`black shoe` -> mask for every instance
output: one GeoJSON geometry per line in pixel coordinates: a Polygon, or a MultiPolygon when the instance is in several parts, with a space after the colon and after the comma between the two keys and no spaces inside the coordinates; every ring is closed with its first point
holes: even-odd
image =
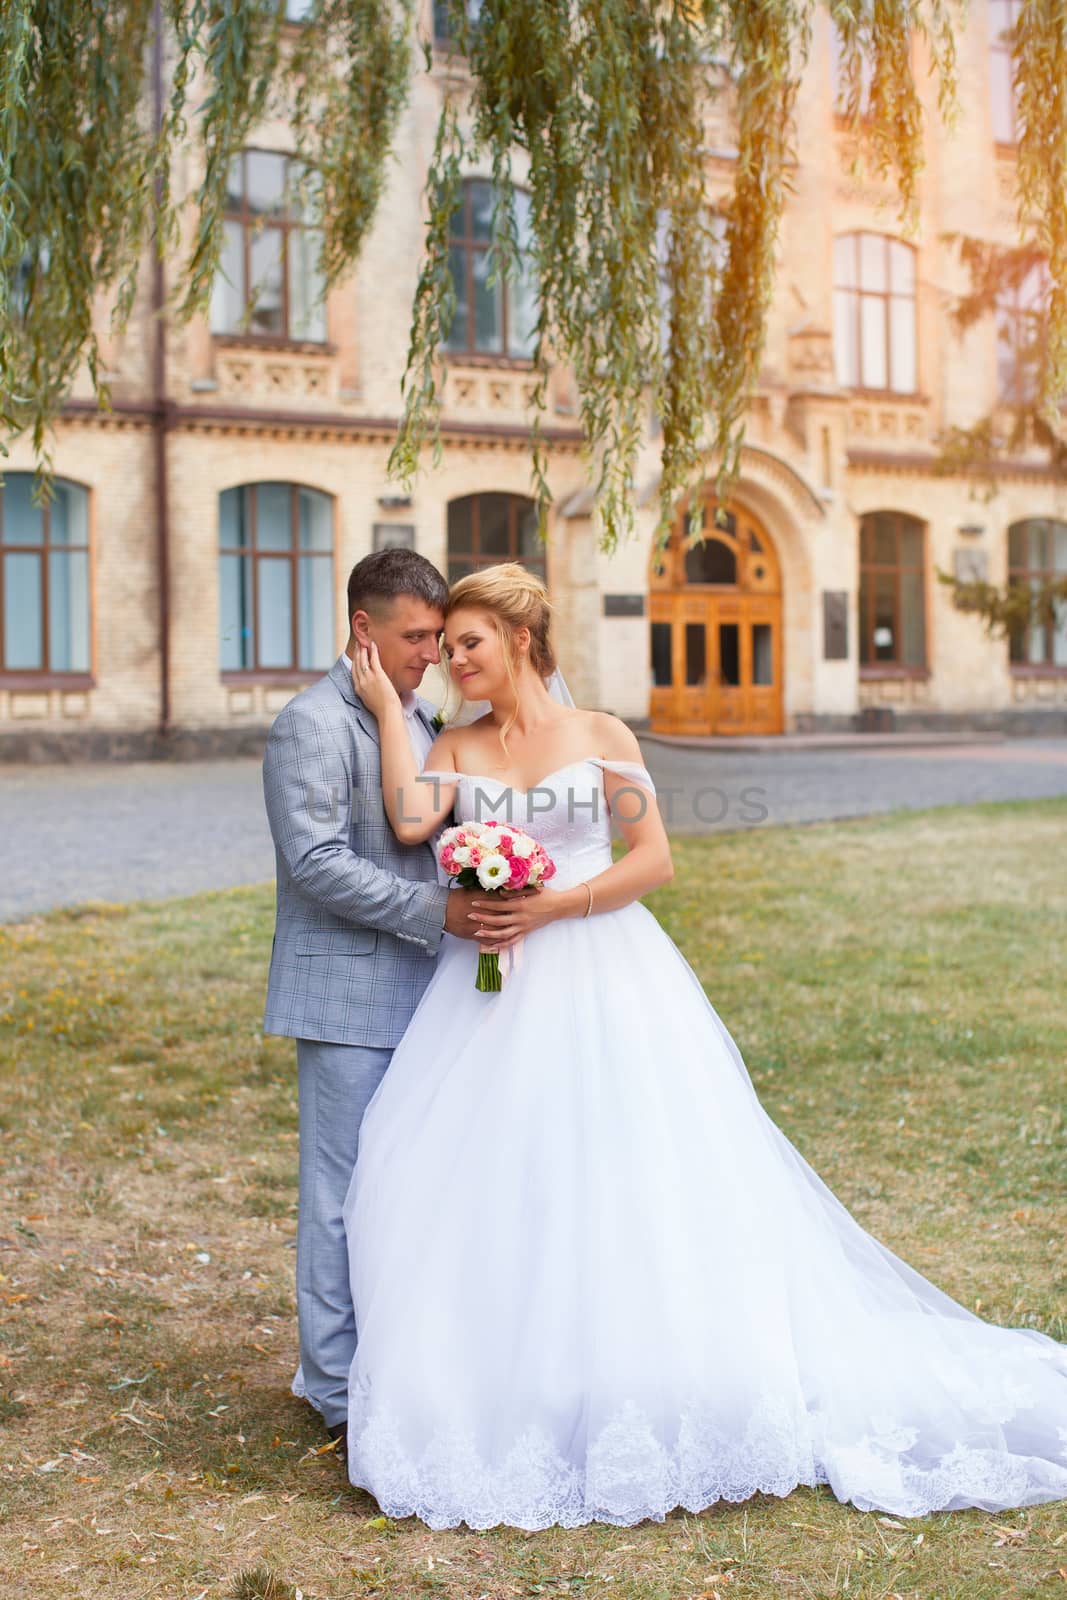
{"type": "Polygon", "coordinates": [[[347,1457],[347,1422],[327,1426],[327,1433],[335,1445],[335,1455],[342,1463],[346,1463],[347,1457]]]}

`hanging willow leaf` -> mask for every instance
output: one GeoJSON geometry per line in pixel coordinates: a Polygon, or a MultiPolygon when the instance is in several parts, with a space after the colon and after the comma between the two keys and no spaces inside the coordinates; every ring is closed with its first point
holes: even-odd
{"type": "MultiPolygon", "coordinates": [[[[444,348],[456,300],[448,265],[449,218],[472,162],[495,179],[492,272],[499,282],[521,273],[518,187],[529,195],[530,264],[541,292],[534,353],[536,406],[543,410],[556,363],[572,368],[605,544],[632,527],[636,472],[653,413],[659,424],[661,536],[689,485],[713,471],[724,494],[737,467],[747,403],[759,373],[780,222],[795,157],[793,115],[817,0],[485,0],[472,22],[464,0],[451,0],[458,69],[443,76],[443,111],[427,183],[427,250],[418,281],[393,471],[409,477],[439,447],[444,348]],[[722,204],[722,249],[710,215],[704,147],[708,115],[723,94],[736,121],[736,181],[722,204]]],[[[130,313],[139,267],[154,248],[166,253],[175,315],[202,314],[218,267],[231,162],[268,114],[288,120],[302,199],[322,209],[322,279],[332,284],[353,266],[374,217],[414,69],[415,0],[315,0],[298,28],[286,24],[281,0],[109,0],[4,0],[0,20],[0,405],[7,432],[31,428],[39,454],[81,362],[105,391],[94,313],[110,302],[118,327],[130,313]],[[154,9],[166,30],[165,71],[157,108],[152,83],[154,9]],[[178,171],[195,173],[193,195],[181,193],[178,171]]],[[[963,11],[953,0],[822,0],[837,29],[858,158],[896,179],[904,217],[913,216],[922,155],[922,108],[912,69],[918,38],[933,63],[943,112],[954,104],[956,30],[963,11]]],[[[1020,109],[1020,205],[1051,267],[1048,397],[1067,388],[1067,105],[1064,7],[1025,0],[1014,45],[1020,109]]],[[[532,467],[542,505],[547,504],[547,459],[535,416],[532,467]]]]}
{"type": "Polygon", "coordinates": [[[1058,629],[1067,615],[1067,578],[1047,578],[1027,584],[1009,583],[1002,588],[982,580],[962,581],[952,573],[935,566],[937,579],[951,589],[955,609],[980,617],[987,637],[1002,639],[1024,636],[1034,627],[1058,629]]]}
{"type": "Polygon", "coordinates": [[[324,246],[320,265],[326,286],[335,283],[357,258],[381,197],[392,142],[410,85],[413,0],[403,0],[394,8],[380,0],[317,0],[301,27],[286,66],[291,122],[297,154],[313,176],[312,190],[323,222],[324,246]]]}
{"type": "Polygon", "coordinates": [[[144,63],[151,20],[151,0],[129,0],[122,5],[14,0],[0,11],[2,171],[0,175],[0,415],[9,431],[31,430],[37,454],[47,456],[48,430],[82,361],[101,390],[99,337],[94,317],[96,295],[115,287],[125,303],[151,230],[156,149],[153,131],[144,111],[144,63]]]}
{"type": "Polygon", "coordinates": [[[1057,400],[1067,388],[1067,207],[1063,201],[1067,188],[1067,117],[1064,90],[1067,83],[1067,8],[1062,4],[1039,4],[1029,0],[1021,6],[1012,47],[1017,87],[1019,219],[1023,232],[1032,233],[1048,264],[1051,282],[1048,321],[1048,342],[1043,407],[1051,423],[1057,400]]]}

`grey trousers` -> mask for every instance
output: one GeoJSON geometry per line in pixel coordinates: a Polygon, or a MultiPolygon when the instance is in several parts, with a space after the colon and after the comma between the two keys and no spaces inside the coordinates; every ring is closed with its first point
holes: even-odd
{"type": "Polygon", "coordinates": [[[390,1062],[393,1050],[297,1040],[299,1115],[299,1198],[296,1271],[300,1358],[305,1394],[329,1427],[346,1420],[348,1375],[357,1340],[350,1286],[348,1251],[341,1210],[355,1165],[362,1117],[390,1062]]]}

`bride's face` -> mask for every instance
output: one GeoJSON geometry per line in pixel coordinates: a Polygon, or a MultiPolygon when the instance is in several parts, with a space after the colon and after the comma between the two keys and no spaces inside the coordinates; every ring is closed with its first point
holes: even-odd
{"type": "MultiPolygon", "coordinates": [[[[448,616],[445,626],[443,652],[448,662],[452,677],[464,699],[476,701],[495,700],[511,693],[504,653],[504,645],[490,616],[483,611],[472,609],[457,609],[448,616]]],[[[521,629],[516,636],[516,643],[520,651],[520,660],[517,664],[516,677],[522,670],[521,654],[530,642],[528,629],[521,629]]]]}

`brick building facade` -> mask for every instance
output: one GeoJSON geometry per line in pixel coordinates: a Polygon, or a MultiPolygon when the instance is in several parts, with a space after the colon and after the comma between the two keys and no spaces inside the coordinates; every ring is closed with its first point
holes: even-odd
{"type": "MultiPolygon", "coordinates": [[[[993,500],[934,470],[938,430],[975,421],[1011,389],[1013,346],[1028,313],[1026,294],[960,337],[947,312],[967,282],[947,234],[1015,238],[1010,90],[999,32],[1013,0],[982,0],[960,38],[961,120],[946,133],[931,102],[917,233],[903,237],[891,185],[849,173],[846,131],[835,114],[833,39],[821,13],[798,106],[798,163],[781,232],[777,289],[730,522],[697,549],[673,548],[658,576],[650,562],[657,482],[654,427],[641,464],[636,536],[610,557],[598,552],[569,374],[553,373],[546,424],[554,505],[547,551],[531,535],[527,414],[531,392],[522,286],[504,299],[484,283],[485,176],[472,171],[454,247],[461,292],[444,404],[444,465],[422,473],[408,497],[386,477],[422,238],[422,191],[444,86],[463,66],[441,46],[430,72],[418,68],[379,217],[354,276],[316,305],[313,231],[286,192],[286,125],[262,126],[233,182],[225,267],[210,318],[158,334],[150,266],[128,332],[105,347],[114,408],[99,414],[83,378],[57,427],[54,462],[62,494],[44,515],[29,498],[30,441],[15,442],[0,503],[0,757],[254,747],[285,700],[329,665],[345,636],[344,581],[350,566],[376,544],[406,540],[453,576],[479,560],[524,559],[542,565],[557,609],[560,656],[577,699],[668,730],[729,733],[851,729],[867,707],[892,708],[898,726],[976,726],[1022,732],[1067,729],[1067,631],[1041,630],[1008,644],[954,609],[936,568],[989,576],[1067,570],[1067,495],[1038,452],[1009,464],[993,500]],[[261,285],[251,326],[240,326],[247,284],[261,285]]],[[[709,200],[729,192],[734,157],[728,81],[707,126],[709,200]]]]}

